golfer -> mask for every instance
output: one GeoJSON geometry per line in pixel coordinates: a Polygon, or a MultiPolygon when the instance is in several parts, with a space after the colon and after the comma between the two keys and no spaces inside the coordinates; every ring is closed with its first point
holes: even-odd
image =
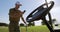
{"type": "Polygon", "coordinates": [[[20,19],[21,18],[22,19],[25,24],[26,24],[26,23],[23,17],[24,12],[20,12],[22,11],[18,9],[23,5],[19,3],[21,2],[16,2],[15,5],[15,7],[10,9],[9,12],[9,22],[10,20],[9,27],[9,32],[20,32],[19,28],[19,24],[18,26],[20,19]]]}

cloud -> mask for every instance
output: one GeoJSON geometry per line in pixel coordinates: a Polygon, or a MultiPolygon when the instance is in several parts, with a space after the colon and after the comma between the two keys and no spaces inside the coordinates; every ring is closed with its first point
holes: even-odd
{"type": "Polygon", "coordinates": [[[51,14],[52,18],[56,18],[57,21],[55,22],[59,24],[60,22],[60,6],[58,7],[53,7],[51,11],[51,14]]]}
{"type": "Polygon", "coordinates": [[[55,0],[55,4],[56,6],[60,6],[60,0],[55,0]]]}

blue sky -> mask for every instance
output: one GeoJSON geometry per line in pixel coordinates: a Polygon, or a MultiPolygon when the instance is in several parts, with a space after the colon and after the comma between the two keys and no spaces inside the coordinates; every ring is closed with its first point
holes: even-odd
{"type": "MultiPolygon", "coordinates": [[[[27,16],[29,13],[30,13],[39,6],[43,4],[44,3],[46,3],[44,1],[46,0],[7,0],[3,1],[5,0],[0,0],[0,22],[7,23],[9,23],[9,19],[8,12],[9,14],[9,9],[14,7],[16,2],[18,1],[22,4],[21,8],[18,8],[22,11],[26,10],[25,14],[23,16],[25,20],[27,16]]],[[[60,0],[54,0],[55,4],[52,10],[50,11],[52,15],[52,18],[56,18],[58,23],[59,23],[60,19],[60,10],[59,12],[60,8],[60,0]]],[[[36,23],[38,23],[37,21],[36,23]]],[[[21,22],[22,22],[22,21],[21,20],[21,22]]]]}

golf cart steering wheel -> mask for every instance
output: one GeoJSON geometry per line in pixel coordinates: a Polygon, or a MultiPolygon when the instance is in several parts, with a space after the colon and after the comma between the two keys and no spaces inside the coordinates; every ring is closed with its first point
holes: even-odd
{"type": "Polygon", "coordinates": [[[48,13],[51,9],[53,7],[54,3],[53,1],[49,1],[51,2],[47,4],[49,5],[50,3],[50,5],[47,9],[46,4],[46,3],[40,6],[33,11],[27,16],[26,20],[27,22],[31,22],[34,21],[39,20],[43,17],[47,15],[45,14],[49,14],[48,13]]]}

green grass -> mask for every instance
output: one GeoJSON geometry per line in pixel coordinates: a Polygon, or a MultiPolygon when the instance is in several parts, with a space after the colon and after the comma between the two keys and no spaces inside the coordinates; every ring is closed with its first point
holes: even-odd
{"type": "MultiPolygon", "coordinates": [[[[28,32],[49,32],[48,28],[45,26],[29,26],[31,27],[27,27],[28,30],[27,31],[28,32]]],[[[8,27],[0,27],[0,32],[8,32],[8,27]]],[[[26,27],[20,27],[21,32],[26,32],[26,29],[26,27]]]]}

